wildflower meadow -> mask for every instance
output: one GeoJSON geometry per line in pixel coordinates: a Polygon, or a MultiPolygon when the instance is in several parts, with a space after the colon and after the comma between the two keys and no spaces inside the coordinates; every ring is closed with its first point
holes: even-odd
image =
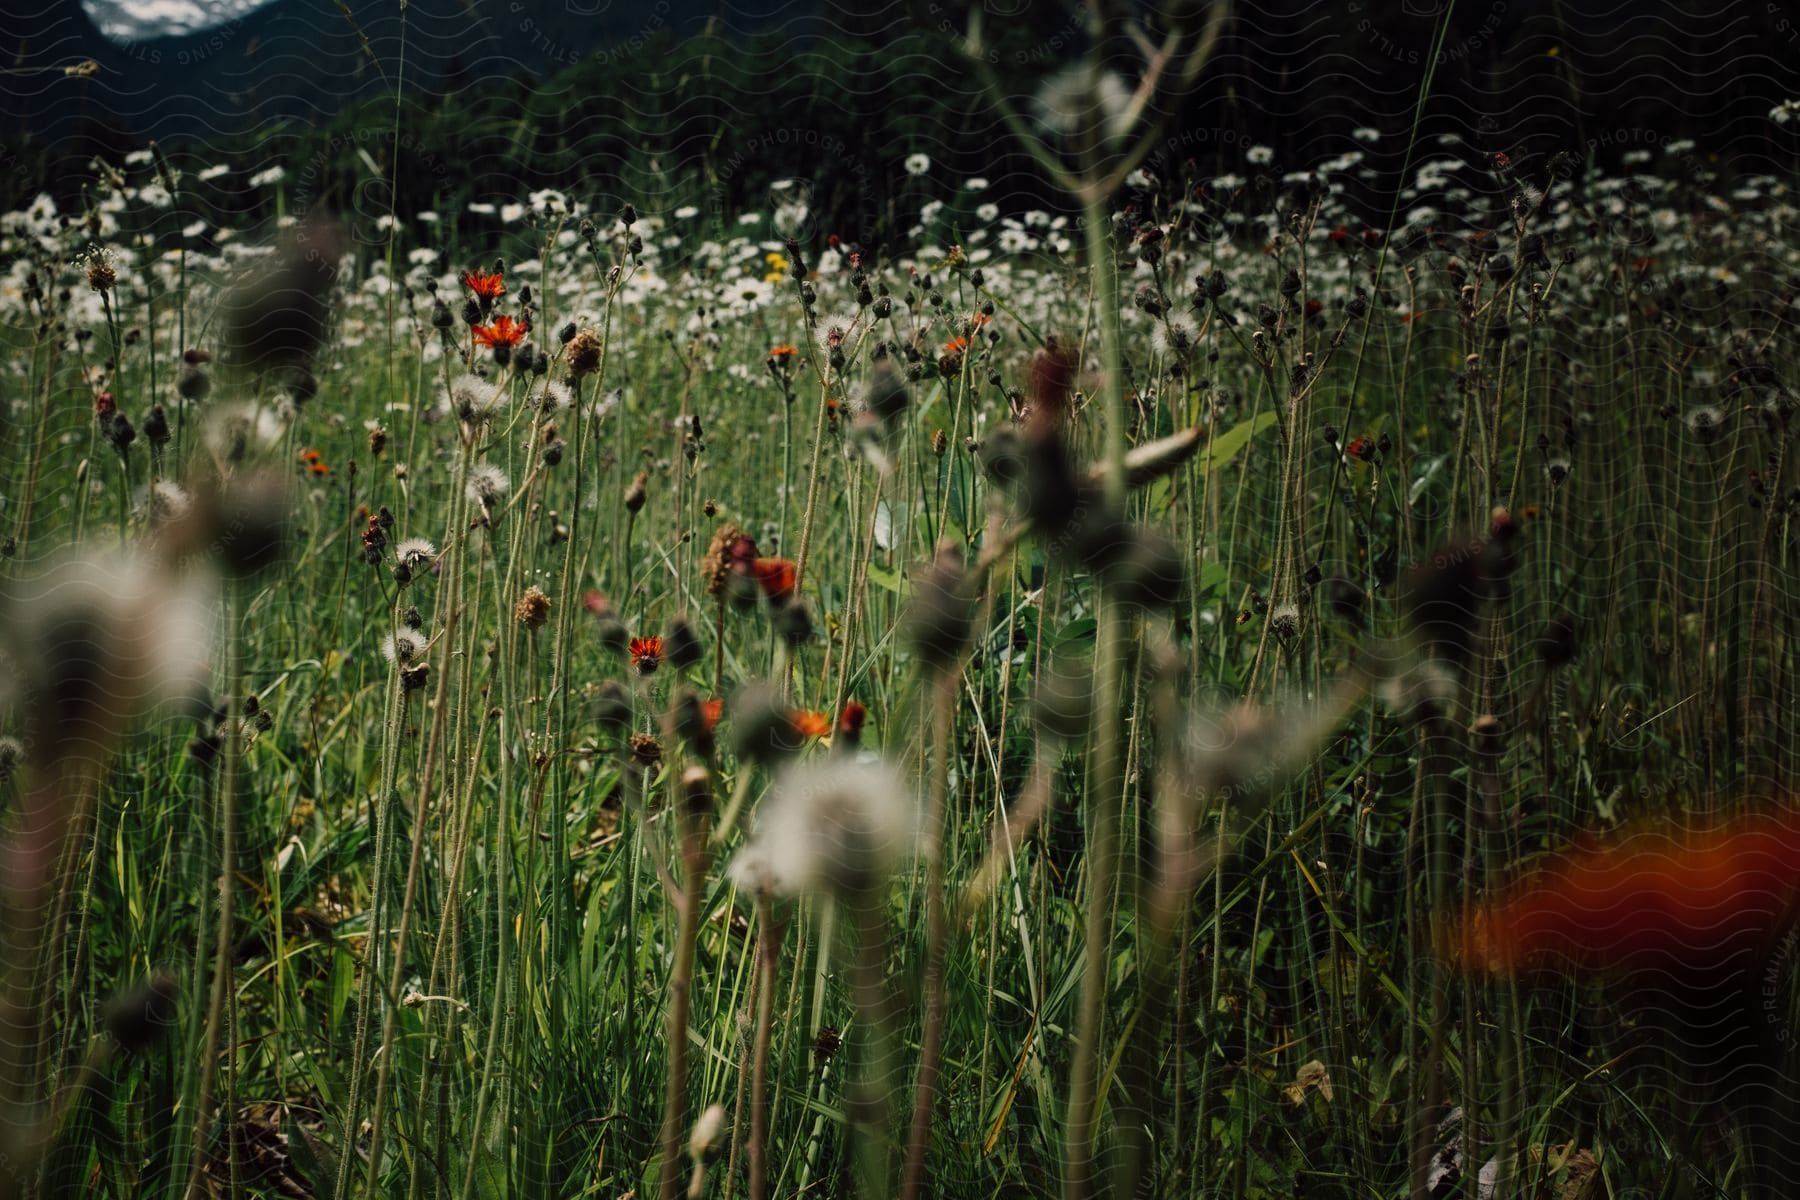
{"type": "MultiPolygon", "coordinates": [[[[1385,108],[1291,136],[1204,124],[1183,101],[1202,88],[1277,88],[1278,57],[1241,52],[1258,13],[1230,4],[1071,7],[1023,59],[1004,3],[885,16],[942,58],[911,62],[988,142],[929,125],[865,140],[829,133],[835,88],[790,102],[764,132],[687,156],[692,120],[647,99],[610,119],[645,124],[632,168],[540,171],[566,90],[470,101],[463,159],[453,110],[415,119],[402,35],[323,5],[309,20],[385,72],[315,158],[204,130],[92,146],[40,177],[12,156],[20,200],[0,232],[0,1197],[1300,1197],[1785,1197],[1800,1190],[1799,713],[1800,99],[1757,104],[1724,154],[1705,136],[1505,135],[1496,118],[1439,120],[1460,54],[1562,69],[1571,54],[1516,50],[1512,15],[1410,13],[1423,59],[1356,5],[1313,7],[1392,77],[1385,108]]],[[[22,56],[8,81],[26,90],[104,85],[112,59],[22,56]]],[[[686,99],[735,32],[711,28],[658,42],[686,99]]],[[[785,54],[879,58],[848,15],[785,54]]],[[[195,79],[246,41],[226,24],[191,38],[195,79]]],[[[655,71],[624,41],[618,71],[655,71]]]]}

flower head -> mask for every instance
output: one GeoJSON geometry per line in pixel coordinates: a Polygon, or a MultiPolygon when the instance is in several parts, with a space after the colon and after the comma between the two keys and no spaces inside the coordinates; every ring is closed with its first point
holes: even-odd
{"type": "Polygon", "coordinates": [[[767,597],[773,602],[779,603],[788,599],[796,588],[797,570],[794,560],[777,557],[757,557],[751,563],[751,572],[767,597]]]}
{"type": "Polygon", "coordinates": [[[529,322],[517,321],[509,315],[502,314],[490,324],[473,326],[472,333],[477,342],[486,348],[511,347],[519,345],[530,330],[529,322]]]}
{"type": "Polygon", "coordinates": [[[833,757],[789,765],[778,775],[760,808],[755,835],[731,865],[731,874],[740,887],[790,895],[823,892],[841,897],[862,895],[880,884],[915,849],[920,815],[914,792],[895,768],[871,754],[852,757],[833,757]]]}
{"type": "Polygon", "coordinates": [[[1800,912],[1800,814],[1775,811],[1684,830],[1641,828],[1608,840],[1592,840],[1557,855],[1519,879],[1498,899],[1467,914],[1452,942],[1466,970],[1512,974],[1543,970],[1596,972],[1608,976],[1654,977],[1660,984],[1716,985],[1732,972],[1750,970],[1800,912]]]}
{"type": "Polygon", "coordinates": [[[830,733],[832,726],[830,718],[823,712],[804,710],[795,710],[790,717],[795,730],[803,737],[812,738],[823,738],[830,733]]]}
{"type": "Polygon", "coordinates": [[[654,674],[662,659],[664,647],[663,639],[659,636],[635,637],[629,642],[629,654],[634,668],[642,675],[654,674]]]}
{"type": "Polygon", "coordinates": [[[476,298],[489,301],[495,300],[506,294],[502,273],[498,271],[491,273],[484,273],[471,271],[463,273],[462,282],[476,298]]]}

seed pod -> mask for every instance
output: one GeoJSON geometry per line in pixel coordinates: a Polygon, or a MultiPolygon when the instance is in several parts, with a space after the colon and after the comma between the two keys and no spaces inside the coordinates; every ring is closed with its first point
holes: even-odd
{"type": "Polygon", "coordinates": [[[108,1031],[124,1051],[134,1054],[146,1051],[162,1038],[175,1022],[179,991],[175,976],[167,971],[158,971],[145,983],[111,998],[103,1006],[102,1019],[108,1031]]]}
{"type": "Polygon", "coordinates": [[[1184,580],[1183,566],[1179,552],[1171,541],[1159,532],[1144,526],[1125,526],[1125,544],[1119,548],[1102,572],[1102,580],[1117,602],[1147,608],[1172,608],[1179,601],[1184,580]]]}
{"type": "Polygon", "coordinates": [[[678,616],[671,621],[664,639],[663,656],[675,669],[686,669],[699,663],[703,657],[704,651],[693,625],[684,617],[678,616]]]}
{"type": "Polygon", "coordinates": [[[642,510],[646,502],[648,477],[647,472],[639,470],[624,493],[623,504],[628,513],[635,514],[642,510]]]}
{"type": "Polygon", "coordinates": [[[632,721],[632,705],[630,697],[624,686],[616,680],[609,679],[602,682],[596,690],[592,704],[592,716],[603,730],[615,735],[621,734],[630,729],[632,721]]]}
{"type": "Polygon", "coordinates": [[[1564,612],[1549,620],[1538,635],[1535,644],[1538,659],[1547,667],[1555,667],[1571,662],[1577,651],[1577,619],[1572,612],[1564,612]]]}
{"type": "Polygon", "coordinates": [[[807,644],[814,637],[814,628],[807,605],[797,597],[774,606],[771,616],[775,631],[789,646],[796,647],[807,644]]]}
{"type": "Polygon", "coordinates": [[[734,755],[743,763],[772,764],[792,755],[802,748],[803,738],[794,725],[789,707],[773,691],[762,685],[750,684],[740,689],[732,699],[732,747],[734,755]]]}
{"type": "Polygon", "coordinates": [[[970,641],[975,594],[960,553],[953,546],[945,545],[940,548],[934,561],[918,581],[914,595],[903,619],[906,640],[911,644],[923,665],[930,669],[946,668],[962,653],[970,641]]]}

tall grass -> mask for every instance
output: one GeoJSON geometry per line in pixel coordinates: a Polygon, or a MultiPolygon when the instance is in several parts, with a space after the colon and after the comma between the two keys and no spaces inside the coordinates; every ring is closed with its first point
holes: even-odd
{"type": "MultiPolygon", "coordinates": [[[[9,594],[65,542],[123,536],[199,573],[238,528],[208,491],[274,475],[291,488],[283,560],[228,584],[210,693],[85,754],[99,787],[54,864],[68,901],[52,925],[35,895],[11,894],[23,1046],[9,1054],[8,1193],[408,1195],[829,1194],[1435,1194],[1486,1169],[1522,1193],[1623,1194],[1679,1174],[1700,1195],[1756,1184],[1745,1129],[1690,1121],[1682,1067],[1647,1062],[1642,1025],[1596,977],[1495,981],[1445,960],[1445,922],[1578,830],[1728,811],[1780,793],[1792,778],[1793,259],[1775,180],[1749,186],[1721,231],[1705,170],[1674,164],[1629,186],[1556,163],[1466,162],[1467,201],[1398,196],[1389,225],[1369,230],[1331,197],[1332,166],[1240,187],[1143,173],[1167,130],[1060,144],[1015,115],[1081,215],[1018,225],[1033,251],[934,227],[892,261],[722,229],[664,255],[673,218],[543,210],[485,306],[446,259],[394,280],[394,251],[345,255],[319,293],[330,321],[302,364],[271,361],[192,254],[169,272],[125,245],[146,204],[127,183],[97,234],[20,217],[6,243],[35,279],[10,305],[13,389],[1,410],[9,594]],[[157,1039],[99,1004],[166,969],[181,986],[157,1039]],[[526,346],[486,348],[500,314],[531,322],[526,346]],[[100,243],[113,248],[114,281],[65,265],[100,243]],[[729,1124],[689,1152],[691,1127],[715,1103],[729,1124]],[[869,782],[874,755],[908,784],[898,799],[869,782]]],[[[85,804],[45,747],[33,643],[10,640],[20,690],[3,784],[16,838],[50,786],[85,804]]],[[[1790,954],[1768,951],[1769,999],[1745,1020],[1791,1028],[1790,954]]]]}

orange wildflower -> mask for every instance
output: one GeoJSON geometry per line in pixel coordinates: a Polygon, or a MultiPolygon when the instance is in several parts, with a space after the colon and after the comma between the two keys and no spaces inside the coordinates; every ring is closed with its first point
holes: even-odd
{"type": "Polygon", "coordinates": [[[796,347],[790,344],[782,344],[773,347],[769,352],[769,358],[773,360],[784,361],[792,358],[797,352],[796,347]]]}
{"type": "Polygon", "coordinates": [[[314,461],[309,464],[309,470],[313,475],[318,476],[329,474],[331,469],[327,464],[321,461],[314,461]]]}
{"type": "Polygon", "coordinates": [[[943,345],[943,352],[947,355],[957,355],[963,353],[968,347],[968,339],[959,335],[952,338],[943,345]]]}
{"type": "Polygon", "coordinates": [[[628,649],[633,666],[641,674],[647,675],[653,673],[660,664],[663,654],[663,639],[659,636],[631,638],[628,649]]]}
{"type": "Polygon", "coordinates": [[[1800,812],[1773,812],[1742,817],[1692,830],[1639,829],[1612,839],[1579,844],[1523,877],[1500,899],[1467,915],[1455,939],[1466,970],[1512,974],[1546,969],[1591,971],[1606,975],[1656,973],[1658,978],[1711,987],[1732,972],[1754,969],[1800,912],[1800,812]]]}
{"type": "Polygon", "coordinates": [[[796,710],[791,714],[790,721],[794,728],[802,737],[823,738],[831,731],[832,724],[828,716],[821,712],[805,710],[796,710]]]}
{"type": "Polygon", "coordinates": [[[700,709],[707,732],[714,732],[722,715],[724,702],[721,698],[715,697],[700,702],[700,709]]]}
{"type": "Polygon", "coordinates": [[[462,281],[474,296],[491,301],[506,294],[502,273],[496,272],[490,274],[471,271],[463,274],[462,281]]]}
{"type": "Polygon", "coordinates": [[[772,602],[784,602],[794,591],[797,581],[796,564],[790,559],[774,557],[758,557],[751,563],[751,571],[765,594],[772,602]]]}
{"type": "Polygon", "coordinates": [[[501,345],[510,347],[520,344],[529,330],[529,323],[517,321],[509,315],[501,315],[492,324],[475,326],[472,330],[474,338],[485,347],[491,348],[501,345]]]}

